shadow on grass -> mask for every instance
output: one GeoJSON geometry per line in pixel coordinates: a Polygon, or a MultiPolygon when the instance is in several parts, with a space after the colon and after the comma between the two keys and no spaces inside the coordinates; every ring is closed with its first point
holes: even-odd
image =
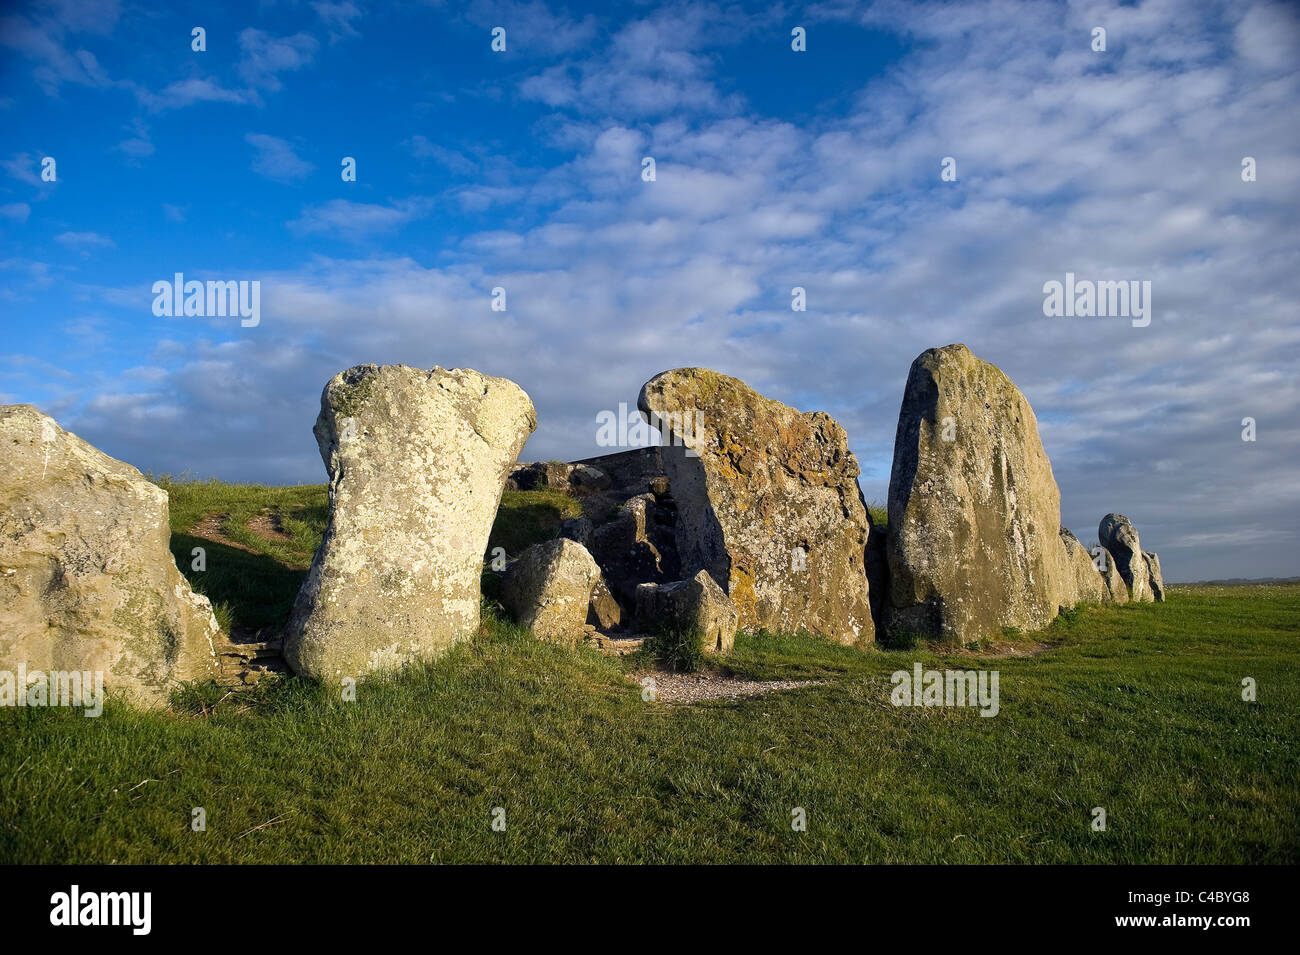
{"type": "Polygon", "coordinates": [[[303,570],[290,569],[272,557],[252,553],[189,534],[174,533],[171,538],[171,548],[180,569],[195,591],[206,595],[217,610],[218,620],[232,637],[250,636],[259,631],[268,630],[267,636],[282,627],[288,618],[305,574],[303,570]],[[194,547],[203,547],[206,553],[206,570],[192,570],[194,547]]]}
{"type": "Polygon", "coordinates": [[[513,557],[533,544],[552,539],[558,535],[560,525],[565,519],[581,516],[581,508],[576,500],[553,491],[522,491],[504,493],[489,539],[489,548],[501,546],[513,557]]]}

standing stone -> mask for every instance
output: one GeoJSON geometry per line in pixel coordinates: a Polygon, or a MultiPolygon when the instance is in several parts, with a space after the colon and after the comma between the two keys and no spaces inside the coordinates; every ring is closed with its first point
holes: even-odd
{"type": "Polygon", "coordinates": [[[0,670],[16,672],[21,663],[28,672],[83,671],[101,672],[105,688],[143,705],[161,705],[177,682],[219,677],[217,645],[223,640],[207,597],[195,594],[180,573],[169,549],[168,495],[131,466],[107,456],[29,405],[0,406],[0,670]]]}
{"type": "Polygon", "coordinates": [[[666,584],[644,583],[638,586],[636,593],[636,616],[643,624],[652,627],[666,623],[699,634],[704,652],[712,654],[726,654],[733,648],[739,617],[733,603],[706,571],[701,570],[691,579],[666,584]]]}
{"type": "Polygon", "coordinates": [[[1103,547],[1101,552],[1106,568],[1101,574],[1106,591],[1104,601],[1115,604],[1126,604],[1130,602],[1131,598],[1128,586],[1121,575],[1114,559],[1103,547]]]}
{"type": "Polygon", "coordinates": [[[1109,513],[1100,521],[1098,533],[1100,543],[1112,556],[1120,574],[1128,588],[1133,602],[1151,602],[1155,599],[1151,588],[1148,565],[1143,555],[1137,530],[1128,518],[1121,514],[1109,513]]]}
{"type": "Polygon", "coordinates": [[[1066,527],[1061,527],[1059,532],[1062,545],[1065,551],[1066,565],[1070,572],[1066,578],[1060,602],[1061,606],[1070,607],[1083,602],[1104,603],[1108,597],[1105,580],[1094,564],[1092,555],[1085,549],[1080,541],[1066,527]]]}
{"type": "Polygon", "coordinates": [[[1153,600],[1159,602],[1165,602],[1165,588],[1158,555],[1151,552],[1143,552],[1147,568],[1153,600]]]}
{"type": "Polygon", "coordinates": [[[508,569],[502,585],[502,602],[520,624],[526,627],[538,638],[574,647],[582,636],[589,612],[593,590],[601,579],[600,569],[586,548],[573,540],[558,538],[530,546],[508,569]]]}
{"type": "Polygon", "coordinates": [[[859,468],[840,425],[824,412],[804,413],[764,397],[739,380],[706,369],[684,368],[665,372],[646,382],[637,401],[641,412],[673,442],[660,450],[678,512],[675,533],[683,577],[705,569],[723,588],[737,609],[740,627],[819,633],[850,645],[875,638],[864,559],[869,527],[857,482],[859,468]]]}
{"type": "Polygon", "coordinates": [[[507,475],[537,421],[530,398],[515,383],[464,369],[426,371],[406,366],[356,365],[334,377],[325,387],[314,432],[329,475],[330,520],[297,599],[285,637],[285,660],[299,673],[330,682],[400,665],[410,659],[437,655],[478,630],[481,564],[507,475]]]}
{"type": "Polygon", "coordinates": [[[912,364],[900,410],[888,501],[888,546],[891,592],[890,628],[960,644],[999,633],[1004,626],[1036,631],[1051,623],[1073,579],[1060,538],[1060,495],[1028,400],[998,368],[973,356],[966,346],[957,344],[924,352],[912,364]]]}

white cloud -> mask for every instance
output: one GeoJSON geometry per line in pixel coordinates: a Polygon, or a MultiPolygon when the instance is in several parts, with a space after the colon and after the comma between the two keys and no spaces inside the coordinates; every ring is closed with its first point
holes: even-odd
{"type": "Polygon", "coordinates": [[[298,157],[289,143],[282,139],[268,135],[248,133],[244,139],[257,150],[251,168],[262,177],[281,182],[295,182],[306,178],[314,168],[313,164],[298,157]]]}
{"type": "Polygon", "coordinates": [[[143,106],[154,111],[162,111],[184,108],[198,103],[219,102],[240,104],[251,101],[251,94],[244,91],[227,89],[214,79],[193,77],[170,83],[157,94],[139,86],[134,87],[137,97],[143,106]]]}
{"type": "Polygon", "coordinates": [[[70,248],[81,250],[97,248],[114,248],[115,244],[109,237],[93,232],[78,232],[68,231],[55,236],[56,241],[70,248]]]}
{"type": "Polygon", "coordinates": [[[299,218],[288,223],[289,228],[297,233],[327,235],[351,241],[359,241],[378,234],[393,232],[400,227],[426,214],[432,208],[432,201],[423,197],[398,201],[387,205],[363,203],[348,200],[336,199],[305,208],[299,218]]]}
{"type": "Polygon", "coordinates": [[[30,214],[30,206],[26,203],[11,203],[0,206],[0,216],[14,222],[21,223],[25,222],[30,214]]]}
{"type": "Polygon", "coordinates": [[[39,187],[48,186],[40,179],[40,168],[39,164],[43,154],[33,153],[34,154],[23,153],[6,160],[0,160],[0,166],[12,177],[22,182],[39,187]]]}
{"type": "Polygon", "coordinates": [[[241,52],[241,59],[238,65],[238,71],[241,77],[254,88],[275,92],[283,87],[278,74],[300,70],[311,63],[319,47],[318,41],[307,33],[299,33],[291,36],[277,37],[252,27],[241,30],[238,40],[241,52]]]}

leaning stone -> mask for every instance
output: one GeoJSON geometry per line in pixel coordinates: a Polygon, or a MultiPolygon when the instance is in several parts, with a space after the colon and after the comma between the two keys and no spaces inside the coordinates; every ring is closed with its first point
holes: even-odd
{"type": "Polygon", "coordinates": [[[1060,539],[1060,496],[1032,409],[1020,390],[996,367],[977,358],[962,344],[925,351],[912,363],[900,411],[888,499],[891,628],[960,644],[1000,633],[1004,626],[1036,631],[1051,623],[1073,578],[1060,539]]]}
{"type": "Polygon", "coordinates": [[[739,623],[739,615],[732,602],[707,572],[702,570],[693,578],[666,584],[643,583],[636,590],[636,617],[644,624],[651,627],[665,623],[686,630],[699,632],[705,652],[719,654],[730,652],[739,623]]]}
{"type": "Polygon", "coordinates": [[[1165,588],[1158,555],[1151,552],[1143,552],[1147,568],[1149,581],[1154,602],[1165,602],[1165,588]]]}
{"type": "Polygon", "coordinates": [[[218,649],[225,644],[207,598],[194,593],[178,569],[169,547],[168,494],[130,466],[106,455],[27,404],[0,407],[0,627],[0,669],[14,673],[22,664],[29,675],[53,671],[101,673],[105,689],[144,706],[161,705],[178,682],[220,678],[218,649]]]}
{"type": "Polygon", "coordinates": [[[330,477],[328,526],[300,591],[286,632],[285,657],[296,672],[329,681],[399,666],[412,659],[434,657],[478,630],[481,564],[507,475],[537,420],[529,397],[515,383],[464,369],[426,371],[402,365],[377,366],[360,365],[336,375],[325,387],[314,432],[330,477]]]}
{"type": "Polygon", "coordinates": [[[508,570],[502,584],[502,603],[520,624],[526,627],[538,638],[572,646],[580,640],[586,625],[594,587],[600,580],[600,571],[593,558],[582,545],[563,537],[530,546],[508,570]]]}
{"type": "Polygon", "coordinates": [[[811,631],[848,644],[871,641],[874,635],[864,557],[869,529],[857,481],[859,467],[840,425],[824,412],[803,413],[759,394],[742,381],[702,368],[682,368],[659,374],[643,386],[637,403],[642,413],[673,442],[661,452],[677,508],[676,539],[683,576],[705,570],[723,586],[739,613],[740,625],[790,632],[811,631]]]}
{"type": "Polygon", "coordinates": [[[587,621],[603,631],[608,631],[620,626],[622,622],[622,611],[620,605],[611,593],[602,574],[597,580],[592,590],[589,606],[587,621]]]}

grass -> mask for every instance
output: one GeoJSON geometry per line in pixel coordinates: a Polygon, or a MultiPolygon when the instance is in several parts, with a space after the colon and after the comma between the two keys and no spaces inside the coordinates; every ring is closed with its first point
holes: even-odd
{"type": "MultiPolygon", "coordinates": [[[[743,700],[680,706],[644,703],[627,661],[536,641],[488,608],[481,633],[440,660],[359,684],[356,702],[344,702],[339,688],[285,676],[233,695],[201,685],[187,688],[170,711],[142,712],[111,702],[97,720],[59,709],[0,709],[0,863],[607,862],[1296,863],[1300,812],[1300,584],[1232,587],[1171,587],[1167,604],[1080,608],[1044,630],[967,649],[854,650],[809,636],[741,633],[726,666],[741,677],[823,680],[815,687],[743,700]],[[987,719],[974,710],[890,706],[890,674],[917,662],[928,668],[995,669],[1000,673],[1000,715],[987,719]],[[1091,830],[1092,808],[1107,809],[1107,831],[1091,830]],[[808,831],[790,829],[795,806],[807,810],[808,831]],[[206,809],[207,831],[190,830],[192,809],[206,809]],[[1240,698],[1245,676],[1259,687],[1256,703],[1240,698]],[[491,828],[496,807],[506,810],[506,831],[491,828]]],[[[215,500],[234,509],[235,492],[178,505],[192,516],[215,500]]],[[[311,489],[279,489],[288,508],[309,506],[311,489]]]]}
{"type": "Polygon", "coordinates": [[[195,590],[208,596],[223,628],[228,632],[273,630],[281,626],[288,617],[308,564],[323,535],[328,515],[326,485],[277,487],[226,484],[213,481],[174,481],[165,477],[153,479],[170,495],[171,548],[177,563],[195,590]],[[288,540],[272,540],[249,529],[249,521],[261,517],[275,517],[288,540]],[[212,516],[229,544],[219,543],[190,533],[196,524],[212,516]],[[203,548],[206,567],[203,571],[194,570],[194,547],[203,548]]]}
{"type": "Polygon", "coordinates": [[[0,861],[53,862],[852,862],[1296,863],[1300,705],[1296,640],[1300,619],[1300,586],[1173,589],[1165,604],[1088,609],[1037,637],[1053,646],[1036,657],[992,658],[918,651],[857,651],[807,637],[742,633],[729,666],[745,676],[826,680],[821,686],[746,700],[681,707],[645,703],[617,659],[541,643],[490,615],[480,636],[436,662],[361,684],[356,702],[343,702],[338,689],[284,677],[216,705],[191,693],[187,711],[145,713],[110,704],[98,720],[55,709],[0,712],[0,861]],[[893,708],[888,674],[914,663],[1000,670],[1001,712],[990,720],[973,710],[893,708]],[[1242,702],[1239,683],[1248,675],[1259,684],[1259,702],[1242,702]],[[207,812],[207,832],[190,831],[191,810],[201,805],[207,812]],[[792,808],[808,810],[808,832],[790,830],[792,808]],[[1094,806],[1107,809],[1108,831],[1090,830],[1094,806]],[[491,829],[493,808],[507,810],[506,832],[491,829]]]}
{"type": "Polygon", "coordinates": [[[561,491],[547,489],[528,491],[505,491],[489,540],[489,547],[502,546],[511,557],[516,557],[528,546],[557,536],[560,525],[565,519],[582,517],[581,506],[577,500],[561,491]]]}
{"type": "Polygon", "coordinates": [[[646,657],[675,672],[691,673],[700,670],[705,662],[702,633],[697,629],[668,626],[661,627],[644,642],[642,649],[646,657]]]}

